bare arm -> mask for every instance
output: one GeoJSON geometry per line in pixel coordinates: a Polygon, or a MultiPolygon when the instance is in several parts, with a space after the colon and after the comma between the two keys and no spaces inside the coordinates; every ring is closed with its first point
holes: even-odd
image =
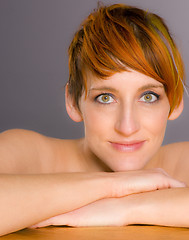
{"type": "Polygon", "coordinates": [[[31,228],[50,226],[48,225],[65,225],[77,227],[106,226],[122,226],[136,224],[159,225],[164,226],[185,227],[189,227],[189,188],[174,188],[129,195],[121,198],[110,198],[102,199],[70,212],[53,217],[37,224],[31,228]]]}
{"type": "Polygon", "coordinates": [[[69,211],[82,206],[99,199],[106,197],[107,192],[105,190],[107,186],[103,186],[106,182],[101,175],[97,173],[93,174],[81,173],[68,174],[48,174],[26,175],[0,175],[0,217],[3,221],[0,221],[0,235],[1,235],[27,227],[37,222],[61,213],[69,211]]]}
{"type": "Polygon", "coordinates": [[[101,198],[106,197],[107,191],[104,191],[106,183],[106,181],[99,172],[95,174],[81,173],[73,173],[45,174],[46,170],[43,166],[46,160],[47,166],[55,158],[48,143],[47,138],[39,134],[30,131],[20,130],[9,130],[1,134],[0,139],[0,218],[4,220],[0,222],[0,235],[21,229],[44,219],[60,213],[69,211],[87,204],[101,198]],[[53,158],[50,162],[48,158],[53,158]]]}
{"type": "MultiPolygon", "coordinates": [[[[105,199],[97,201],[74,211],[54,217],[36,225],[35,227],[40,227],[42,226],[67,224],[73,226],[113,226],[117,225],[121,226],[131,224],[148,224],[183,227],[189,227],[189,187],[167,189],[136,194],[117,199],[113,198],[105,199]]],[[[189,153],[189,142],[171,144],[163,147],[160,153],[160,163],[155,166],[161,166],[174,177],[185,182],[189,186],[189,179],[188,175],[189,163],[188,159],[189,153]]]]}
{"type": "Polygon", "coordinates": [[[132,208],[133,212],[131,224],[143,224],[160,225],[164,226],[185,227],[189,227],[189,188],[184,188],[180,189],[176,188],[174,189],[169,189],[157,191],[146,193],[137,194],[132,196],[128,196],[128,199],[125,198],[125,200],[133,204],[132,208]]]}
{"type": "Polygon", "coordinates": [[[68,212],[93,202],[104,198],[121,197],[134,193],[172,187],[183,187],[183,184],[169,177],[160,170],[140,171],[125,173],[70,173],[44,174],[41,170],[41,159],[49,156],[53,157],[53,153],[49,153],[47,148],[44,147],[44,142],[42,137],[33,133],[25,133],[18,131],[11,131],[1,135],[0,167],[2,174],[0,174],[0,218],[4,220],[0,224],[0,235],[2,235],[27,227],[43,220],[59,214],[68,212]],[[46,149],[49,154],[43,155],[38,149],[46,149]]]}
{"type": "MultiPolygon", "coordinates": [[[[189,187],[180,189],[171,189],[151,192],[144,194],[139,194],[133,197],[133,199],[137,207],[135,208],[136,212],[136,216],[135,223],[139,223],[159,225],[173,226],[182,227],[189,227],[189,187]]],[[[185,182],[189,186],[189,177],[188,173],[189,165],[189,142],[181,142],[168,145],[163,147],[160,152],[160,159],[162,168],[166,170],[169,174],[175,178],[185,182]]],[[[128,197],[132,199],[132,196],[128,197]]]]}
{"type": "Polygon", "coordinates": [[[179,187],[183,187],[183,184],[175,180],[164,175],[158,171],[152,170],[152,171],[125,173],[70,173],[48,174],[29,174],[25,175],[3,174],[0,175],[0,216],[3,220],[0,224],[0,235],[6,234],[32,225],[44,220],[60,214],[75,210],[98,200],[113,197],[117,198],[125,196],[135,192],[147,191],[160,188],[179,187]],[[148,183],[150,178],[152,185],[148,183]]]}

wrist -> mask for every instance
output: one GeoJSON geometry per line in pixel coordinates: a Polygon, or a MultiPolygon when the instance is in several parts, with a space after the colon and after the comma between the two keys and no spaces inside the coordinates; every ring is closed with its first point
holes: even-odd
{"type": "Polygon", "coordinates": [[[139,194],[132,194],[122,198],[124,199],[123,203],[125,206],[126,211],[125,212],[125,225],[142,224],[147,224],[148,215],[150,211],[149,207],[148,202],[146,202],[142,195],[147,193],[141,193],[139,194]]]}
{"type": "Polygon", "coordinates": [[[157,199],[159,197],[155,195],[159,193],[159,191],[153,191],[151,192],[146,192],[137,194],[129,195],[128,197],[130,204],[130,212],[129,210],[130,216],[130,223],[128,224],[145,224],[160,225],[161,221],[160,221],[162,218],[161,213],[163,213],[161,208],[160,207],[161,199],[160,201],[156,201],[156,197],[157,199]]]}
{"type": "MultiPolygon", "coordinates": [[[[81,177],[82,181],[81,182],[84,187],[84,190],[87,190],[87,193],[88,197],[91,197],[91,202],[105,198],[111,197],[110,196],[111,189],[110,186],[111,180],[108,173],[106,172],[92,172],[88,173],[81,173],[81,177]]],[[[80,174],[79,172],[78,174],[80,174]]]]}
{"type": "MultiPolygon", "coordinates": [[[[108,198],[111,197],[112,191],[111,184],[112,186],[112,179],[109,173],[105,172],[96,172],[92,175],[94,187],[95,189],[95,193],[97,197],[96,201],[97,200],[102,199],[104,198],[108,198]]],[[[90,175],[91,177],[91,174],[90,175]]]]}

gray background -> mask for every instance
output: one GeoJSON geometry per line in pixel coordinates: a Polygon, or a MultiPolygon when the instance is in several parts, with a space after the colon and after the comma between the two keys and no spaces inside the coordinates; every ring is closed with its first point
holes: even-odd
{"type": "MultiPolygon", "coordinates": [[[[71,39],[79,24],[89,13],[93,9],[97,7],[97,0],[0,0],[0,131],[12,128],[22,128],[34,130],[49,136],[61,138],[75,138],[83,136],[83,128],[82,124],[72,122],[67,115],[64,105],[64,86],[68,78],[67,49],[71,39]]],[[[188,70],[189,54],[188,46],[189,42],[189,28],[188,30],[189,18],[188,14],[189,8],[189,0],[122,0],[122,2],[144,8],[159,14],[165,19],[182,53],[186,68],[186,75],[189,76],[188,70]]],[[[185,98],[185,109],[181,117],[177,120],[168,123],[167,131],[164,143],[189,140],[189,128],[188,124],[189,114],[189,98],[185,98]]],[[[103,0],[104,3],[120,3],[117,1],[103,0]]]]}

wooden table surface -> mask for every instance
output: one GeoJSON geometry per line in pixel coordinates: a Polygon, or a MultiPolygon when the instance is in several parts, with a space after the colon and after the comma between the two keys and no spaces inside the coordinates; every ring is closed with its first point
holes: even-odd
{"type": "Polygon", "coordinates": [[[28,240],[32,239],[39,240],[62,240],[60,239],[70,240],[74,239],[75,240],[124,240],[166,240],[189,240],[189,229],[185,228],[157,227],[159,226],[128,226],[124,227],[107,227],[85,228],[81,228],[59,227],[50,227],[31,230],[29,229],[24,230],[1,237],[2,240],[28,240]]]}

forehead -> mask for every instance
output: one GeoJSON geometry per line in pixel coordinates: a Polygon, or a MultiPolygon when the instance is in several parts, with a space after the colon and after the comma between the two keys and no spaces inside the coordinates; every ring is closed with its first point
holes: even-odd
{"type": "Polygon", "coordinates": [[[139,72],[132,70],[128,70],[130,71],[124,71],[117,73],[116,73],[109,77],[105,79],[99,78],[91,74],[87,74],[87,90],[89,91],[92,89],[97,89],[102,87],[105,88],[109,88],[120,89],[124,88],[131,89],[139,89],[146,88],[146,86],[150,87],[159,87],[163,88],[163,84],[156,80],[150,77],[139,72]]]}

